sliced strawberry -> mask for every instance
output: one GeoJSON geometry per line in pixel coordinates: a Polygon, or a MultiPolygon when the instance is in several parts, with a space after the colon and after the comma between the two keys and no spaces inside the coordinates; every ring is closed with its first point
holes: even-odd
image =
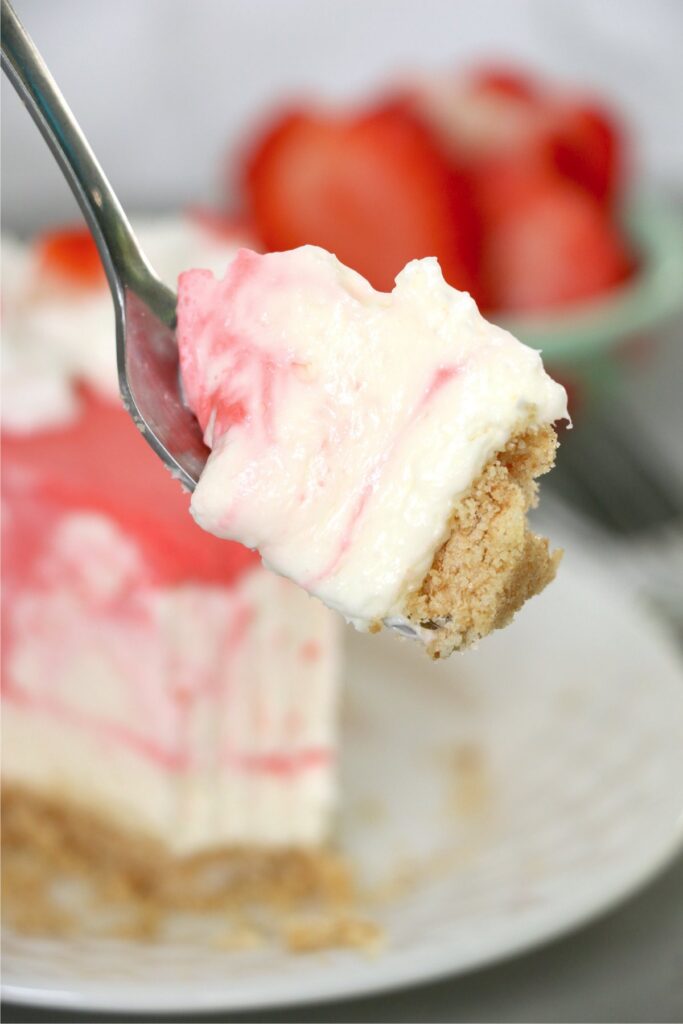
{"type": "Polygon", "coordinates": [[[606,205],[612,203],[622,182],[624,157],[622,138],[613,118],[596,105],[572,104],[558,111],[548,139],[553,164],[561,175],[575,182],[606,205]]]}
{"type": "Polygon", "coordinates": [[[396,274],[412,258],[437,255],[447,281],[460,288],[475,291],[479,239],[477,221],[457,171],[441,153],[427,128],[411,113],[395,104],[358,116],[334,117],[302,110],[282,117],[253,148],[246,171],[246,189],[251,213],[266,248],[279,251],[311,242],[333,251],[341,261],[365,275],[375,287],[390,291],[396,274]]]}
{"type": "Polygon", "coordinates": [[[467,82],[468,90],[477,93],[495,94],[536,104],[542,100],[538,85],[530,75],[516,68],[502,65],[498,66],[491,65],[480,67],[467,76],[467,82]]]}
{"type": "Polygon", "coordinates": [[[535,178],[508,178],[504,193],[499,195],[498,202],[489,201],[486,239],[484,245],[482,275],[490,308],[508,311],[528,312],[566,306],[597,295],[624,280],[632,270],[632,261],[617,226],[596,199],[573,184],[549,175],[540,174],[535,178]]]}
{"type": "Polygon", "coordinates": [[[431,125],[444,149],[459,162],[470,166],[479,159],[512,154],[523,160],[530,146],[534,145],[548,124],[547,102],[531,80],[503,70],[484,71],[456,79],[435,79],[420,83],[414,97],[415,108],[431,125]]]}
{"type": "Polygon", "coordinates": [[[472,167],[479,160],[500,159],[517,160],[522,168],[535,173],[539,164],[574,182],[606,204],[612,203],[622,183],[623,171],[623,140],[613,117],[597,104],[559,94],[515,70],[493,67],[474,71],[462,79],[424,85],[413,97],[413,107],[425,116],[440,137],[442,146],[472,167]]]}
{"type": "Polygon", "coordinates": [[[45,271],[75,285],[91,287],[103,284],[105,280],[104,272],[97,247],[91,234],[85,227],[73,227],[46,232],[35,242],[40,265],[45,271]]]}
{"type": "Polygon", "coordinates": [[[451,85],[438,82],[413,96],[413,104],[435,129],[444,151],[465,170],[472,202],[482,227],[482,260],[478,298],[485,309],[536,310],[558,307],[593,296],[624,279],[632,267],[627,245],[610,213],[621,184],[623,156],[620,135],[608,115],[594,105],[570,101],[511,71],[493,68],[477,72],[451,85]]]}

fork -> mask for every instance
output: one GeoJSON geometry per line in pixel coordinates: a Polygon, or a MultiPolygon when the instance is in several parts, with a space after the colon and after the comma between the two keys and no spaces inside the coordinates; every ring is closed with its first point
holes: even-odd
{"type": "Polygon", "coordinates": [[[549,485],[610,531],[628,538],[658,529],[674,530],[683,524],[683,495],[676,485],[675,475],[663,465],[655,443],[647,444],[633,428],[627,430],[621,425],[632,421],[632,415],[615,394],[608,400],[583,412],[573,430],[562,438],[562,445],[557,467],[548,479],[549,485]]]}
{"type": "Polygon", "coordinates": [[[620,425],[633,419],[630,412],[614,394],[606,405],[586,410],[574,430],[563,439],[557,466],[548,479],[548,490],[557,494],[562,503],[548,501],[552,496],[546,491],[543,504],[545,517],[554,522],[571,521],[572,535],[582,535],[584,541],[602,555],[627,582],[644,595],[656,611],[666,619],[683,642],[683,499],[674,474],[663,462],[655,444],[648,445],[633,429],[627,431],[620,425]],[[580,518],[572,514],[569,505],[577,509],[580,518]]]}
{"type": "Polygon", "coordinates": [[[160,281],[141,250],[122,207],[42,57],[17,16],[9,0],[1,0],[2,67],[47,142],[81,208],[102,260],[115,307],[118,380],[124,405],[148,443],[185,488],[193,491],[209,454],[202,437],[199,424],[182,400],[175,333],[176,317],[176,295],[160,281]]]}

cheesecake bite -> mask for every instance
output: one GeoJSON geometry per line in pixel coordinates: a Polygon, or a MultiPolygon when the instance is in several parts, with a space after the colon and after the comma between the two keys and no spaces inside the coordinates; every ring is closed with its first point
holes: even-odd
{"type": "Polygon", "coordinates": [[[204,529],[259,551],[266,566],[296,582],[362,629],[374,631],[383,623],[422,640],[432,658],[466,647],[509,621],[516,609],[553,579],[559,556],[530,531],[525,515],[536,499],[535,478],[552,468],[556,441],[553,423],[567,415],[565,390],[545,373],[539,354],[481,317],[471,296],[446,285],[436,259],[414,260],[399,274],[393,292],[381,293],[323,249],[308,245],[288,252],[263,255],[241,249],[221,279],[205,269],[184,272],[179,279],[178,332],[184,393],[212,451],[192,499],[191,512],[204,529]]]}

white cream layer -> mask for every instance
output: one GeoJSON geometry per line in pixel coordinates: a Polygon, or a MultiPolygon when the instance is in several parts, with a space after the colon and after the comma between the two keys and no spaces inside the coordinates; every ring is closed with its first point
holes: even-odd
{"type": "Polygon", "coordinates": [[[489,460],[519,428],[547,424],[567,415],[565,390],[545,373],[539,354],[484,319],[470,296],[446,285],[435,258],[412,261],[398,276],[392,294],[377,293],[366,280],[320,248],[310,247],[262,256],[243,249],[220,280],[204,270],[181,274],[179,286],[179,340],[186,397],[200,420],[212,453],[192,499],[192,512],[201,526],[221,537],[232,538],[260,551],[265,564],[312,592],[359,627],[400,614],[406,593],[420,584],[445,536],[451,510],[489,460]]]}
{"type": "Polygon", "coordinates": [[[157,838],[175,852],[186,853],[237,843],[275,846],[318,843],[326,837],[335,795],[335,727],[339,648],[336,618],[296,587],[256,566],[230,587],[202,585],[151,586],[144,583],[144,565],[133,542],[106,516],[73,512],[56,528],[40,570],[40,583],[8,595],[6,673],[2,717],[2,772],[4,784],[20,784],[97,812],[114,823],[157,838]]]}

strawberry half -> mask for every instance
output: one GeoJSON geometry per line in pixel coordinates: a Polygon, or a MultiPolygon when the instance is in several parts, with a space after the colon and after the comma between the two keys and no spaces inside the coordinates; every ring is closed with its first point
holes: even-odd
{"type": "Polygon", "coordinates": [[[516,68],[504,65],[480,66],[467,76],[468,90],[478,94],[484,94],[497,95],[521,101],[527,102],[531,105],[538,105],[540,101],[540,95],[538,85],[532,76],[516,68]]]}
{"type": "Polygon", "coordinates": [[[607,205],[611,204],[622,183],[624,158],[621,134],[613,117],[599,105],[546,88],[531,77],[501,66],[476,70],[464,78],[422,88],[413,99],[413,104],[434,126],[444,148],[463,157],[471,170],[480,160],[503,159],[514,161],[533,173],[540,164],[578,185],[607,205]]]}
{"type": "Polygon", "coordinates": [[[94,287],[104,284],[105,276],[97,247],[91,234],[85,227],[73,227],[43,233],[35,242],[40,268],[50,274],[58,277],[63,281],[79,286],[94,287]]]}
{"type": "Polygon", "coordinates": [[[549,133],[549,144],[552,162],[559,174],[573,181],[606,205],[613,204],[622,181],[624,157],[622,140],[614,119],[596,105],[582,104],[570,104],[563,110],[558,111],[554,126],[549,133]]]}
{"type": "Polygon", "coordinates": [[[619,229],[603,206],[595,198],[570,181],[564,181],[548,173],[539,172],[536,176],[508,176],[497,193],[489,197],[486,216],[487,232],[483,252],[482,277],[491,309],[521,312],[530,312],[567,306],[593,297],[613,287],[628,277],[634,266],[619,229]]]}
{"type": "Polygon", "coordinates": [[[443,156],[425,125],[414,114],[393,104],[358,116],[336,116],[301,110],[282,117],[254,147],[247,162],[245,182],[250,213],[267,250],[283,250],[309,243],[322,246],[369,279],[377,289],[391,290],[396,275],[410,259],[436,255],[446,279],[455,287],[476,292],[479,239],[477,220],[456,168],[443,156]]]}

